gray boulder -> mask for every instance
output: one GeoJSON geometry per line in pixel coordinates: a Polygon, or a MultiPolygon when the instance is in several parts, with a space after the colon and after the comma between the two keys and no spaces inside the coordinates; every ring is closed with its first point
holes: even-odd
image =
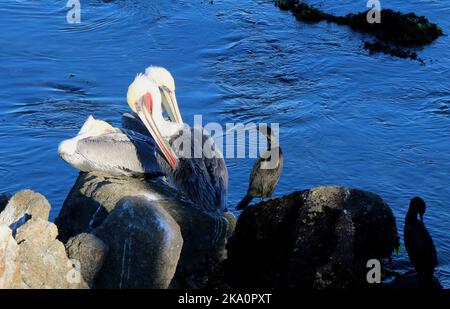
{"type": "Polygon", "coordinates": [[[86,233],[82,233],[69,239],[65,247],[69,258],[73,260],[79,261],[81,274],[83,278],[90,287],[94,287],[94,281],[102,266],[108,251],[108,248],[104,242],[92,234],[86,233]]]}
{"type": "Polygon", "coordinates": [[[97,287],[106,288],[167,288],[173,278],[183,244],[183,240],[178,225],[168,213],[162,208],[143,197],[128,197],[120,201],[118,205],[98,228],[92,232],[106,242],[110,250],[103,268],[96,282],[97,287]]]}
{"type": "Polygon", "coordinates": [[[49,203],[45,197],[39,193],[27,189],[18,192],[9,199],[6,206],[0,214],[0,223],[10,226],[13,232],[20,226],[26,222],[30,217],[39,218],[44,220],[48,220],[51,207],[49,203]]]}
{"type": "Polygon", "coordinates": [[[366,285],[366,264],[369,259],[380,259],[389,258],[394,249],[399,246],[399,242],[395,220],[392,211],[379,196],[361,190],[332,186],[296,192],[282,198],[260,203],[243,211],[237,223],[235,231],[228,244],[228,258],[225,263],[225,284],[235,287],[281,288],[286,287],[329,288],[341,288],[366,285]]]}
{"type": "Polygon", "coordinates": [[[0,223],[0,289],[15,288],[21,288],[21,280],[19,258],[19,248],[14,238],[13,238],[11,229],[6,225],[0,223]]]}
{"type": "Polygon", "coordinates": [[[39,218],[32,218],[17,229],[16,239],[19,246],[19,260],[21,272],[22,288],[88,288],[81,275],[77,264],[68,259],[64,246],[60,241],[56,240],[58,233],[57,228],[54,224],[39,218]]]}
{"type": "MultiPolygon", "coordinates": [[[[108,246],[110,250],[96,282],[102,286],[106,283],[107,273],[111,274],[118,266],[113,262],[124,250],[124,246],[130,246],[129,242],[124,242],[130,237],[128,229],[137,230],[132,239],[138,243],[132,243],[134,250],[146,250],[139,242],[152,244],[154,250],[167,250],[168,246],[159,245],[146,233],[140,232],[145,226],[151,230],[158,230],[156,225],[152,227],[158,217],[170,227],[172,235],[177,235],[179,229],[182,239],[182,246],[179,259],[176,254],[170,254],[173,261],[161,267],[168,269],[170,265],[175,264],[177,268],[169,287],[190,288],[200,288],[206,286],[211,273],[215,271],[226,256],[225,244],[234,227],[235,219],[231,213],[206,212],[188,201],[176,190],[168,186],[159,179],[151,179],[120,177],[113,177],[94,172],[80,174],[74,186],[66,199],[59,215],[55,221],[60,232],[60,238],[64,243],[71,237],[84,232],[91,232],[104,241],[108,246]],[[145,215],[144,221],[137,223],[135,227],[128,227],[120,223],[117,218],[123,216],[132,224],[131,219],[138,220],[124,207],[127,203],[138,209],[139,213],[145,215]],[[169,218],[173,219],[176,224],[172,224],[169,218]],[[122,205],[115,213],[114,209],[122,205]],[[117,240],[113,244],[112,237],[117,240]],[[138,241],[141,236],[143,241],[138,241]]],[[[158,279],[157,282],[145,282],[149,285],[166,286],[166,281],[158,279]]],[[[136,252],[131,258],[142,256],[140,252],[136,252]]],[[[161,256],[167,253],[151,252],[161,256]]],[[[132,286],[138,282],[126,281],[132,286]]],[[[165,234],[158,232],[162,240],[165,234]]],[[[114,286],[120,285],[116,279],[114,286]]],[[[168,275],[158,276],[168,278],[168,275]]],[[[168,270],[162,272],[169,274],[168,270]]],[[[122,287],[127,286],[122,282],[122,287]]],[[[135,260],[135,264],[141,263],[135,260]]]]}

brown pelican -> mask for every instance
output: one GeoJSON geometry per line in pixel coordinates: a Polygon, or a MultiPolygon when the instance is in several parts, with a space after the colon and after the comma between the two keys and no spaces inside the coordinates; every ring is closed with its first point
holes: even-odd
{"type": "MultiPolygon", "coordinates": [[[[159,85],[147,75],[138,74],[133,82],[128,88],[127,101],[130,107],[139,117],[153,138],[162,154],[156,154],[157,161],[163,173],[170,177],[175,186],[197,205],[207,210],[225,210],[228,184],[228,173],[222,153],[217,148],[212,138],[200,128],[190,128],[181,122],[173,122],[164,120],[162,106],[162,95],[168,90],[157,86],[159,85]]],[[[175,119],[177,107],[173,106],[176,102],[168,92],[166,102],[168,106],[167,110],[171,119],[175,119]]]]}
{"type": "Polygon", "coordinates": [[[433,276],[434,269],[438,262],[437,257],[436,250],[431,237],[423,222],[423,216],[425,212],[426,206],[425,202],[419,197],[414,197],[410,202],[409,210],[406,215],[404,230],[404,243],[411,263],[419,275],[423,275],[428,278],[433,276]],[[418,213],[420,216],[420,221],[418,218],[418,213]]]}
{"type": "Polygon", "coordinates": [[[130,130],[114,128],[105,121],[97,120],[92,116],[89,116],[76,137],[61,142],[58,148],[58,153],[63,160],[81,171],[87,172],[94,171],[101,171],[111,175],[120,176],[120,175],[131,176],[146,174],[158,175],[162,173],[156,161],[156,156],[157,148],[152,138],[134,131],[130,130]]]}
{"type": "MultiPolygon", "coordinates": [[[[103,121],[97,120],[90,116],[76,137],[64,141],[59,145],[58,152],[62,159],[79,170],[86,172],[93,171],[101,171],[111,175],[120,176],[136,176],[144,174],[162,174],[156,161],[155,152],[159,150],[146,127],[135,113],[125,113],[122,118],[122,129],[115,128],[103,121]]],[[[159,67],[148,67],[145,74],[157,83],[161,93],[163,106],[171,120],[179,123],[183,123],[175,95],[175,83],[173,77],[166,69],[159,67]]]]}
{"type": "Polygon", "coordinates": [[[246,195],[235,208],[239,210],[246,208],[253,198],[258,197],[262,199],[265,198],[271,198],[282,172],[284,156],[281,149],[272,133],[271,128],[264,125],[259,126],[259,131],[267,138],[268,144],[268,150],[256,161],[250,174],[248,191],[246,195]],[[273,167],[274,168],[261,168],[265,161],[266,162],[270,161],[275,153],[277,154],[277,161],[273,167]],[[275,146],[271,145],[275,143],[275,146]]]}

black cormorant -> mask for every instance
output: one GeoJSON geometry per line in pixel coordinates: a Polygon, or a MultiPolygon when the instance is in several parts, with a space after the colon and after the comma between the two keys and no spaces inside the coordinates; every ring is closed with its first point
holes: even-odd
{"type": "Polygon", "coordinates": [[[423,216],[425,212],[426,204],[420,197],[414,197],[410,203],[409,209],[406,215],[404,229],[404,242],[411,263],[419,275],[423,275],[429,277],[433,276],[434,269],[437,264],[437,257],[436,250],[431,237],[423,222],[423,216]],[[418,215],[420,216],[420,220],[418,219],[418,215]]]}
{"type": "Polygon", "coordinates": [[[259,126],[259,131],[267,138],[268,144],[268,150],[258,159],[254,165],[249,178],[249,187],[246,195],[239,203],[235,209],[239,210],[246,208],[253,198],[258,197],[262,199],[271,197],[281,175],[284,157],[281,148],[275,138],[270,127],[263,125],[259,126]],[[264,163],[269,163],[272,159],[272,154],[277,154],[276,162],[272,168],[262,168],[264,163]]]}

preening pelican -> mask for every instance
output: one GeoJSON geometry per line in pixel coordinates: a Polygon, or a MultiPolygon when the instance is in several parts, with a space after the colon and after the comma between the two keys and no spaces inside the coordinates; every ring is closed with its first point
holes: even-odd
{"type": "Polygon", "coordinates": [[[94,171],[99,171],[116,176],[133,176],[145,174],[161,175],[161,170],[156,161],[156,153],[158,150],[152,138],[134,131],[123,129],[114,128],[105,121],[97,120],[92,116],[89,116],[76,137],[61,142],[58,148],[58,153],[63,160],[81,171],[87,172],[94,171]]]}
{"type": "Polygon", "coordinates": [[[175,82],[173,77],[170,72],[166,69],[161,67],[153,66],[149,66],[145,71],[145,75],[156,83],[160,90],[162,98],[162,102],[163,106],[169,115],[169,119],[175,122],[179,123],[183,123],[180,111],[178,105],[175,92],[175,82]]]}
{"type": "MultiPolygon", "coordinates": [[[[207,210],[225,210],[228,184],[228,173],[222,153],[218,150],[212,138],[200,128],[190,128],[181,122],[181,115],[178,119],[175,114],[178,110],[174,96],[166,101],[169,118],[179,120],[173,123],[164,119],[162,111],[162,96],[167,90],[158,86],[154,79],[150,78],[151,75],[148,70],[146,75],[139,74],[128,88],[127,101],[130,107],[139,117],[148,130],[161,151],[162,155],[157,154],[157,160],[161,169],[172,181],[178,189],[197,205],[207,210]],[[194,147],[201,147],[200,151],[194,147]]],[[[166,97],[171,97],[169,92],[166,97]]]]}

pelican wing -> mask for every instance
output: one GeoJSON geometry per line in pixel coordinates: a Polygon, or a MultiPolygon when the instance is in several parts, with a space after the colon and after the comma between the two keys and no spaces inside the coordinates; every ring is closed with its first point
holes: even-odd
{"type": "Polygon", "coordinates": [[[121,130],[120,132],[110,133],[94,137],[90,137],[79,140],[77,144],[77,152],[82,159],[83,171],[102,171],[112,175],[128,175],[151,174],[160,174],[161,171],[155,157],[155,145],[152,139],[136,132],[125,130],[121,130]]]}

